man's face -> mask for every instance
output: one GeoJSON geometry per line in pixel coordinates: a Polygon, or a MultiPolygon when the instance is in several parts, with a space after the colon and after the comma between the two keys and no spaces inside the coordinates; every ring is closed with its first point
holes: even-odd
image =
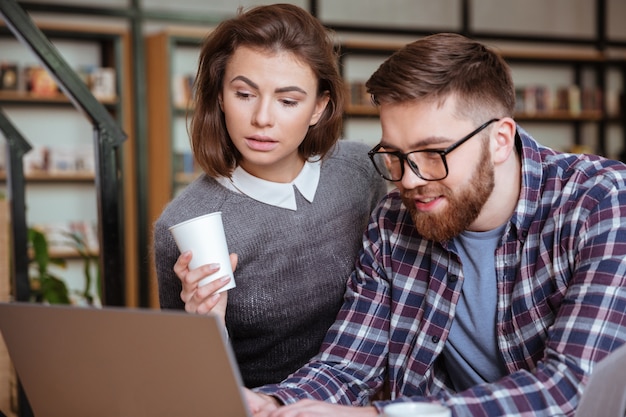
{"type": "MultiPolygon", "coordinates": [[[[429,240],[442,241],[455,237],[463,231],[468,230],[479,215],[494,188],[494,167],[486,136],[489,129],[487,128],[445,156],[448,167],[448,177],[437,181],[426,181],[420,178],[405,164],[403,179],[394,183],[401,192],[403,202],[409,211],[419,233],[429,240]]],[[[459,119],[454,112],[454,99],[450,98],[441,106],[431,103],[414,103],[399,105],[381,105],[381,119],[384,150],[406,152],[425,149],[445,149],[478,127],[469,119],[459,119]]]]}

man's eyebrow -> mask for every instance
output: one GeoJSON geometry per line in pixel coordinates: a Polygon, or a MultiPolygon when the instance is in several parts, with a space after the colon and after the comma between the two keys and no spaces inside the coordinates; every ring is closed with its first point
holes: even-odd
{"type": "MultiPolygon", "coordinates": [[[[297,86],[287,86],[281,87],[276,89],[275,92],[278,93],[290,92],[294,91],[302,93],[302,94],[307,95],[307,92],[301,88],[297,86]]],[[[254,89],[258,89],[259,87],[257,84],[248,78],[242,75],[234,77],[231,81],[231,83],[238,80],[243,82],[247,84],[254,89]]]]}
{"type": "MultiPolygon", "coordinates": [[[[453,142],[453,139],[442,137],[432,136],[422,140],[413,142],[409,144],[407,152],[414,150],[430,148],[438,148],[453,142]]],[[[383,138],[382,137],[379,143],[380,143],[382,147],[393,149],[399,149],[383,138]]]]}

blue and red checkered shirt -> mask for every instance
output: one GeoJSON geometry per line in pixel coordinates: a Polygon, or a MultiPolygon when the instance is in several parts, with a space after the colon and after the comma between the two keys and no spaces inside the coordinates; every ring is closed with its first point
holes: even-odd
{"type": "MultiPolygon", "coordinates": [[[[454,416],[572,416],[594,364],[626,342],[626,168],[624,164],[595,156],[559,153],[541,146],[519,127],[518,147],[522,155],[522,186],[518,203],[495,253],[497,288],[496,323],[485,322],[485,326],[496,326],[498,349],[508,371],[507,376],[495,382],[478,385],[461,393],[452,390],[442,353],[455,313],[455,308],[464,280],[462,265],[453,242],[430,242],[419,235],[397,191],[392,191],[373,212],[354,271],[349,280],[343,306],[318,355],[307,365],[280,384],[266,386],[256,390],[274,396],[286,404],[307,397],[341,404],[366,405],[387,379],[392,401],[441,401],[451,408],[454,416]]],[[[389,401],[374,401],[379,411],[389,401]]]]}

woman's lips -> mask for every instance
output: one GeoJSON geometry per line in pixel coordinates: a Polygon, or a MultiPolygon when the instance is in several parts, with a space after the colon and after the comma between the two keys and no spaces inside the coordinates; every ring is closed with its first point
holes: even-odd
{"type": "Polygon", "coordinates": [[[278,146],[278,142],[270,138],[262,137],[246,137],[246,143],[249,148],[256,151],[261,151],[265,152],[270,151],[274,149],[278,146]]]}

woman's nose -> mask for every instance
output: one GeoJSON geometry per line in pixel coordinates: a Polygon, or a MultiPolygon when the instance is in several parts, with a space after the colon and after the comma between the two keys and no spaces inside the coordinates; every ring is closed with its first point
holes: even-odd
{"type": "Polygon", "coordinates": [[[258,126],[264,126],[273,125],[274,121],[274,116],[272,107],[272,103],[267,100],[260,100],[254,111],[252,123],[258,126]]]}

